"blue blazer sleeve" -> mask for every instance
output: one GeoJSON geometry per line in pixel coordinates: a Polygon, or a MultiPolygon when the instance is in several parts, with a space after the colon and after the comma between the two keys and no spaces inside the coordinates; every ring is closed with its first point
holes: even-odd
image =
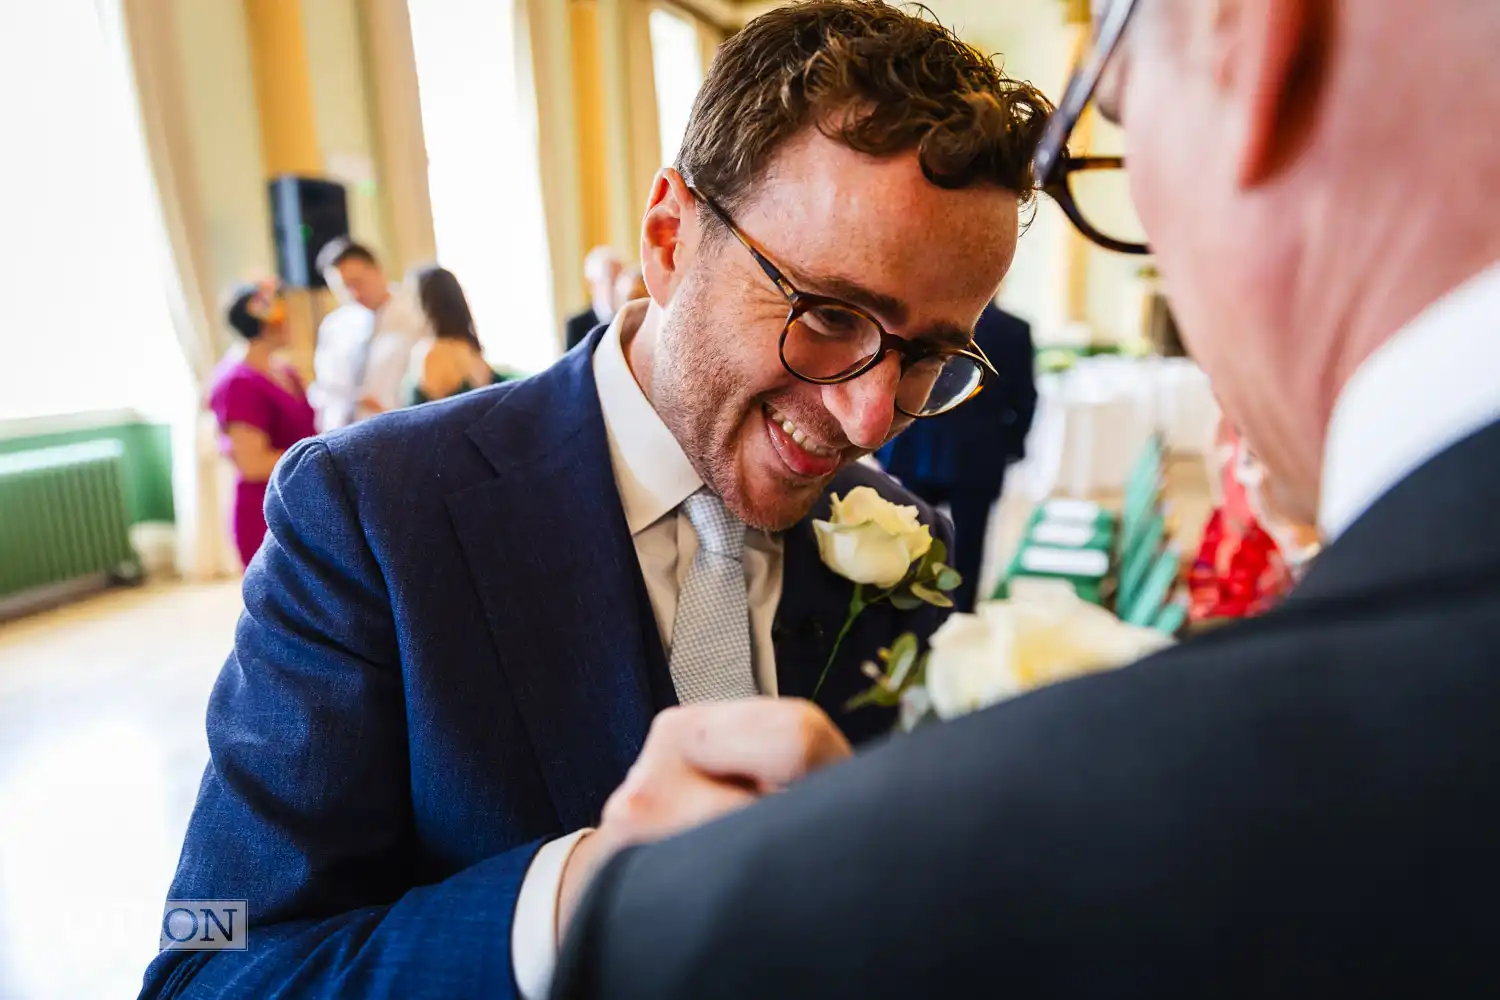
{"type": "Polygon", "coordinates": [[[162,952],[147,970],[142,997],[166,997],[511,997],[515,993],[509,950],[512,916],[521,881],[539,842],[500,853],[435,884],[423,885],[411,846],[412,832],[406,706],[396,628],[381,572],[326,444],[316,439],[298,444],[281,461],[266,497],[267,542],[247,572],[235,647],[213,689],[206,718],[210,755],[170,895],[174,899],[247,899],[248,951],[162,952]]]}

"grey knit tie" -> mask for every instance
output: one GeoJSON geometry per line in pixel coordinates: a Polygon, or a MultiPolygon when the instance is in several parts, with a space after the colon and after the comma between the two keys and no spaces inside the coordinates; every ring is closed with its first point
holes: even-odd
{"type": "Polygon", "coordinates": [[[745,524],[726,509],[720,497],[702,488],[684,501],[682,507],[699,538],[699,547],[681,592],[672,634],[670,670],[680,704],[750,697],[758,694],[753,674],[747,590],[743,559],[745,524]]]}

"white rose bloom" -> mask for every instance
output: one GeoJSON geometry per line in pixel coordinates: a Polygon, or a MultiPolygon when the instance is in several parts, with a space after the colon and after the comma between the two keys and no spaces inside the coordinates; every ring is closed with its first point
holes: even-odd
{"type": "Polygon", "coordinates": [[[1009,607],[1001,605],[983,606],[977,615],[958,613],[952,615],[932,634],[926,676],[926,690],[934,711],[943,719],[956,718],[1020,693],[1022,689],[1014,668],[1015,626],[1009,607]]]}
{"type": "Polygon", "coordinates": [[[1106,610],[1069,594],[1034,600],[982,604],[976,615],[954,615],[931,637],[926,682],[934,710],[945,720],[960,716],[1034,688],[1087,673],[1125,665],[1172,644],[1171,638],[1155,631],[1127,625],[1106,610]]]}
{"type": "Polygon", "coordinates": [[[930,549],[932,542],[930,529],[919,521],[917,508],[892,504],[872,488],[860,486],[841,499],[835,494],[829,521],[813,521],[821,558],[831,569],[853,582],[885,588],[894,587],[930,549]]]}

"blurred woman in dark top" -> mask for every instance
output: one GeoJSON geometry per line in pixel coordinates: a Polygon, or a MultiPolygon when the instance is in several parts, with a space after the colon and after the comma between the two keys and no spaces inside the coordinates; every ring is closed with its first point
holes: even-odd
{"type": "Polygon", "coordinates": [[[422,269],[413,276],[418,302],[430,326],[430,334],[415,346],[412,353],[412,381],[408,403],[415,404],[446,398],[503,381],[505,377],[495,371],[485,360],[467,299],[455,276],[445,268],[434,265],[422,269]]]}

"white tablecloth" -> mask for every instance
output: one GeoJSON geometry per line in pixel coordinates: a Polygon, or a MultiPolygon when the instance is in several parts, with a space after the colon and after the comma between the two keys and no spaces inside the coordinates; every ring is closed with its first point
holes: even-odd
{"type": "Polygon", "coordinates": [[[1008,480],[1035,501],[1060,493],[1079,497],[1122,490],[1131,468],[1152,432],[1161,432],[1170,451],[1180,454],[1206,454],[1211,447],[1218,409],[1204,372],[1186,359],[1100,357],[1082,359],[1067,372],[1038,377],[1038,410],[1027,443],[1027,459],[1012,470],[1008,480]]]}

